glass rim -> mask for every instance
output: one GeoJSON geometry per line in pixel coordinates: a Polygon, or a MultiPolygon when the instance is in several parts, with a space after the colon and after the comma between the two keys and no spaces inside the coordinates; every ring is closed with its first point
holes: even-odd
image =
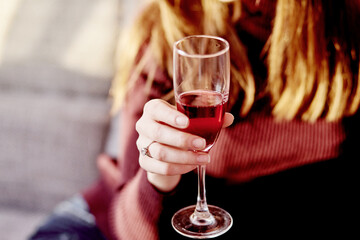
{"type": "Polygon", "coordinates": [[[219,56],[229,51],[230,46],[229,45],[228,41],[223,38],[217,36],[205,35],[189,35],[191,36],[187,36],[175,42],[173,46],[174,50],[175,51],[180,55],[185,56],[183,57],[198,58],[209,58],[219,56]],[[188,53],[178,48],[179,43],[191,38],[208,38],[217,40],[222,42],[226,45],[225,46],[222,50],[217,51],[219,52],[208,54],[194,54],[188,53]]]}

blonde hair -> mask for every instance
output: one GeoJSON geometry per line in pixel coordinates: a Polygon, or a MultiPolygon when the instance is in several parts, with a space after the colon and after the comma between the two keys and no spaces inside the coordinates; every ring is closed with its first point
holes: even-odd
{"type": "Polygon", "coordinates": [[[273,101],[273,113],[277,118],[292,119],[299,115],[304,120],[313,121],[323,116],[330,121],[337,120],[344,116],[354,114],[359,107],[360,96],[359,59],[359,38],[351,40],[350,36],[357,36],[355,23],[359,22],[358,12],[351,10],[351,6],[347,6],[341,1],[327,1],[324,6],[320,0],[311,1],[278,0],[268,59],[269,65],[268,89],[273,101]],[[355,16],[358,20],[347,21],[355,16]]]}
{"type": "MultiPolygon", "coordinates": [[[[267,60],[268,70],[267,88],[262,91],[270,96],[274,116],[280,119],[292,119],[298,117],[306,121],[313,121],[323,117],[330,121],[337,120],[344,116],[353,114],[358,110],[360,101],[359,54],[359,36],[354,25],[359,19],[356,6],[345,5],[338,9],[323,6],[320,0],[278,0],[273,30],[268,42],[267,60]],[[333,15],[329,15],[330,10],[334,14],[335,10],[342,11],[332,22],[328,22],[333,15]],[[331,31],[331,27],[343,29],[345,24],[346,28],[343,32],[337,30],[331,31]],[[334,23],[338,26],[329,26],[334,23]],[[348,36],[357,36],[352,39],[348,36]],[[352,30],[354,35],[349,35],[352,30]]],[[[118,109],[121,105],[128,90],[134,86],[135,82],[147,63],[155,61],[147,75],[147,89],[149,90],[154,79],[156,67],[159,67],[172,78],[172,46],[174,42],[186,36],[198,34],[217,35],[228,40],[231,47],[231,81],[230,106],[242,95],[244,95],[240,114],[244,116],[251,110],[259,90],[255,83],[254,77],[245,47],[239,38],[234,26],[241,16],[241,1],[235,1],[227,3],[216,0],[158,0],[151,2],[137,19],[131,29],[124,34],[119,45],[119,66],[110,92],[114,99],[114,109],[118,109]]],[[[165,99],[169,100],[172,95],[165,95],[165,99]]]]}

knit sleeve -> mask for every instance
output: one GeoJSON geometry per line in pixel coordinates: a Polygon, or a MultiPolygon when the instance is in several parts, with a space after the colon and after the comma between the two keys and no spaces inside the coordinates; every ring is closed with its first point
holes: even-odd
{"type": "Polygon", "coordinates": [[[147,76],[146,73],[140,75],[135,87],[128,94],[125,104],[121,110],[120,137],[120,141],[118,163],[120,174],[118,189],[112,201],[109,214],[110,220],[109,222],[112,234],[115,235],[115,239],[130,239],[134,240],[139,239],[158,239],[158,230],[157,225],[158,219],[162,210],[163,198],[162,193],[158,192],[147,180],[146,172],[140,168],[138,161],[139,157],[139,152],[136,145],[136,141],[138,137],[135,127],[136,123],[142,114],[144,105],[148,100],[155,98],[159,98],[168,92],[172,90],[172,83],[170,78],[159,69],[158,70],[149,93],[146,89],[147,76]]]}
{"type": "Polygon", "coordinates": [[[163,195],[155,189],[147,180],[146,173],[144,170],[140,169],[134,177],[121,189],[121,193],[118,194],[114,200],[111,219],[112,219],[113,233],[116,237],[116,239],[124,239],[141,240],[145,239],[150,240],[154,240],[158,239],[158,231],[157,227],[160,215],[162,211],[163,195]]]}

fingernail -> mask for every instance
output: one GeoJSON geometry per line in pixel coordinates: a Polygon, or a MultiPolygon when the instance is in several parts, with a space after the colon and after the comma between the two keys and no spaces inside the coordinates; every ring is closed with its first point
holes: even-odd
{"type": "Polygon", "coordinates": [[[197,161],[202,163],[209,162],[210,162],[210,160],[209,155],[205,154],[207,155],[202,154],[197,157],[197,161]]]}
{"type": "Polygon", "coordinates": [[[181,116],[177,116],[175,120],[176,123],[180,126],[185,126],[183,127],[187,126],[188,119],[185,117],[181,116]]]}
{"type": "Polygon", "coordinates": [[[195,148],[200,149],[204,148],[205,146],[205,140],[200,138],[196,138],[198,139],[194,139],[192,143],[195,148]]]}

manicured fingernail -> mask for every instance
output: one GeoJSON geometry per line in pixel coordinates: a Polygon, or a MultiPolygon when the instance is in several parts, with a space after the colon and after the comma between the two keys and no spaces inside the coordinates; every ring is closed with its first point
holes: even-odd
{"type": "Polygon", "coordinates": [[[197,139],[194,139],[192,143],[195,148],[200,149],[204,148],[205,146],[205,140],[200,138],[195,138],[197,139]]]}
{"type": "Polygon", "coordinates": [[[175,120],[176,122],[179,126],[183,126],[183,127],[187,126],[188,120],[187,118],[182,116],[177,116],[175,120]]]}
{"type": "Polygon", "coordinates": [[[210,160],[209,155],[205,154],[207,155],[202,154],[197,157],[197,161],[201,163],[210,162],[210,160]]]}

